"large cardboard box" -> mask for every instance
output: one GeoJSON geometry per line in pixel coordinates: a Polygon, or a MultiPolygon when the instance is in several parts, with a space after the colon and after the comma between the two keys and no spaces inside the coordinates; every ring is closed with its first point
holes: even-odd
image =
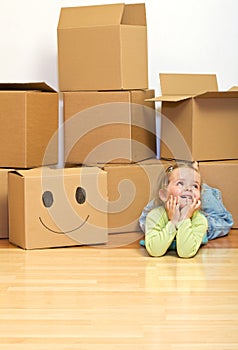
{"type": "Polygon", "coordinates": [[[8,83],[0,83],[0,147],[0,167],[23,168],[37,167],[42,165],[51,164],[56,164],[58,161],[57,139],[58,117],[58,93],[54,91],[51,87],[44,83],[19,83],[14,84],[8,83]]]}
{"type": "Polygon", "coordinates": [[[160,154],[161,158],[167,158],[204,161],[209,160],[238,159],[238,140],[237,136],[238,124],[238,91],[233,90],[227,91],[218,91],[217,80],[215,75],[211,74],[160,74],[160,79],[162,96],[154,98],[154,101],[162,101],[161,109],[162,113],[161,124],[161,143],[160,154]]]}
{"type": "Polygon", "coordinates": [[[145,4],[117,4],[76,7],[61,8],[61,11],[58,26],[58,55],[59,85],[61,91],[92,90],[148,89],[147,29],[146,22],[145,4]]]}
{"type": "Polygon", "coordinates": [[[95,167],[89,168],[50,169],[44,167],[41,169],[20,170],[9,173],[9,238],[10,242],[25,249],[30,249],[81,245],[100,244],[106,243],[108,238],[107,199],[107,173],[102,170],[95,167]]]}
{"type": "Polygon", "coordinates": [[[218,188],[221,192],[222,197],[225,207],[229,210],[233,217],[234,223],[233,228],[238,228],[238,180],[238,160],[232,160],[230,161],[201,162],[199,164],[199,168],[204,182],[213,187],[218,188]]]}
{"type": "Polygon", "coordinates": [[[117,91],[73,92],[67,92],[63,93],[64,112],[65,145],[65,162],[74,164],[109,163],[128,163],[137,162],[148,158],[155,157],[156,151],[155,111],[154,102],[145,102],[145,98],[150,98],[154,96],[154,90],[134,90],[130,91],[117,91]]]}
{"type": "Polygon", "coordinates": [[[164,169],[168,166],[169,162],[164,161],[154,158],[140,162],[136,164],[105,164],[102,168],[107,172],[108,178],[108,221],[109,233],[122,233],[140,231],[139,222],[139,218],[145,205],[151,200],[155,198],[158,184],[158,180],[164,169]]]}
{"type": "Polygon", "coordinates": [[[238,190],[238,181],[237,183],[238,175],[238,160],[224,160],[226,161],[203,162],[199,162],[199,168],[202,176],[203,182],[207,183],[209,186],[217,188],[221,191],[222,199],[224,204],[227,209],[232,214],[234,222],[233,228],[238,228],[238,200],[237,196],[238,190]]]}
{"type": "Polygon", "coordinates": [[[13,169],[0,169],[0,238],[8,238],[8,189],[8,173],[13,169]]]}

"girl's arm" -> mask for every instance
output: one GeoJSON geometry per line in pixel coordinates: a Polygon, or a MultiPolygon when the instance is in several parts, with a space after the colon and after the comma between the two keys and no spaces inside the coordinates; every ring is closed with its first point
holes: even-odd
{"type": "Polygon", "coordinates": [[[145,245],[148,252],[151,256],[163,256],[166,252],[170,246],[174,239],[176,235],[176,228],[174,224],[170,221],[169,221],[165,210],[162,206],[154,209],[147,215],[145,229],[145,245]]]}
{"type": "Polygon", "coordinates": [[[194,256],[197,252],[203,240],[203,238],[207,231],[208,226],[206,217],[198,211],[196,211],[190,220],[189,218],[182,221],[177,224],[177,234],[176,238],[177,250],[178,255],[183,258],[189,258],[194,256]]]}

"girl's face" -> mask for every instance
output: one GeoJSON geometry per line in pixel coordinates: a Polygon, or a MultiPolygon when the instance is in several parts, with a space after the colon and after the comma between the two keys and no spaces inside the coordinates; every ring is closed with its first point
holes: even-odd
{"type": "Polygon", "coordinates": [[[167,187],[167,200],[171,195],[177,199],[177,203],[180,203],[181,208],[188,204],[191,204],[195,199],[196,203],[200,198],[200,194],[201,180],[199,173],[193,169],[184,167],[185,168],[177,168],[172,171],[169,178],[169,183],[167,187]]]}

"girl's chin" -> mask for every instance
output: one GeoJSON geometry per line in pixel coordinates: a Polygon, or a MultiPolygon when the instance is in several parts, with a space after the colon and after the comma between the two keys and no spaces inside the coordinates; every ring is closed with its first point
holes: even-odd
{"type": "Polygon", "coordinates": [[[186,198],[180,198],[179,201],[180,209],[181,209],[187,205],[192,204],[192,199],[186,198]]]}

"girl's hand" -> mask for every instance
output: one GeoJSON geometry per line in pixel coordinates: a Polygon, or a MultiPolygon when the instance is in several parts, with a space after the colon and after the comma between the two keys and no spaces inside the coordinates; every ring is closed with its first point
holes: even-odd
{"type": "Polygon", "coordinates": [[[171,195],[167,201],[165,207],[167,214],[168,217],[171,222],[176,226],[179,220],[180,214],[179,207],[179,203],[177,203],[177,198],[171,195]]]}
{"type": "Polygon", "coordinates": [[[191,218],[195,211],[199,209],[201,205],[201,203],[200,199],[196,201],[196,199],[195,198],[192,202],[184,206],[180,211],[180,216],[179,221],[185,220],[187,218],[191,218]]]}

